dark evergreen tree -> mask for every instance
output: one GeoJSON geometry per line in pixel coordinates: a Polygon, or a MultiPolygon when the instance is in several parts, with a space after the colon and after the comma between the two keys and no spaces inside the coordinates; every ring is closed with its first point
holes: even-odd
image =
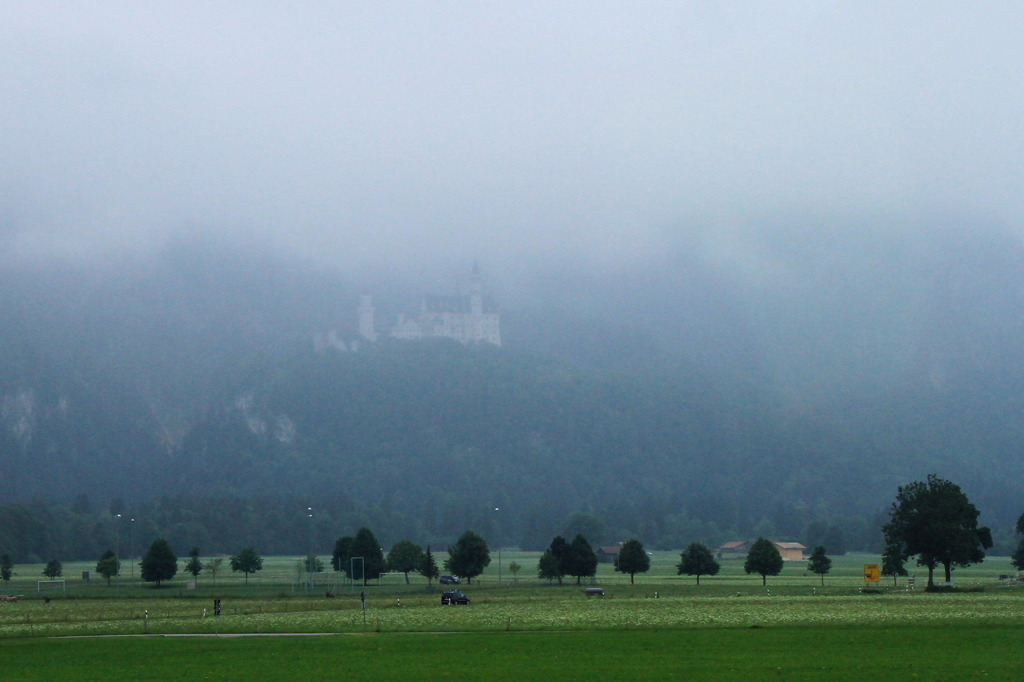
{"type": "Polygon", "coordinates": [[[824,576],[831,571],[832,561],[826,554],[825,546],[819,545],[813,550],[808,562],[808,570],[820,576],[822,587],[824,584],[824,576]]]}
{"type": "MultiPolygon", "coordinates": [[[[1011,564],[1020,571],[1024,571],[1024,538],[1021,538],[1015,550],[1011,555],[1011,564]]],[[[1024,515],[1021,515],[1018,519],[1016,525],[1016,531],[1018,535],[1024,535],[1024,515]]]]}
{"type": "Polygon", "coordinates": [[[615,570],[619,572],[626,573],[630,575],[631,584],[634,584],[634,577],[636,573],[644,573],[648,571],[650,567],[650,557],[639,540],[634,539],[630,539],[623,544],[621,548],[615,564],[615,570]]]}
{"type": "Polygon", "coordinates": [[[917,564],[928,568],[928,588],[934,588],[934,569],[940,564],[944,567],[946,583],[952,582],[951,571],[954,566],[965,567],[983,561],[986,549],[993,545],[989,528],[977,526],[979,512],[957,485],[931,474],[925,482],[917,481],[898,488],[897,496],[890,510],[890,521],[883,526],[886,544],[898,546],[904,556],[917,556],[917,564]]]}
{"type": "Polygon", "coordinates": [[[423,576],[428,579],[428,585],[432,583],[432,580],[438,578],[440,574],[439,568],[433,555],[430,546],[428,545],[421,559],[420,565],[417,570],[423,576]]]}
{"type": "Polygon", "coordinates": [[[107,549],[101,556],[96,565],[96,572],[107,580],[108,587],[111,583],[111,579],[119,574],[120,566],[120,561],[113,549],[107,549]]]}
{"type": "Polygon", "coordinates": [[[681,560],[677,567],[677,574],[696,576],[698,586],[702,575],[714,576],[720,571],[720,565],[708,547],[701,543],[691,543],[681,554],[681,560]]]}
{"type": "Polygon", "coordinates": [[[154,541],[140,562],[141,574],[143,580],[147,582],[155,582],[158,588],[163,581],[172,579],[177,574],[177,558],[170,545],[165,539],[160,538],[154,541]]]}
{"type": "Polygon", "coordinates": [[[421,566],[423,558],[423,549],[418,545],[408,540],[402,540],[395,544],[389,552],[387,558],[388,571],[402,572],[405,576],[406,585],[410,583],[409,577],[409,573],[416,570],[421,566]]]}
{"type": "Polygon", "coordinates": [[[583,577],[593,577],[596,573],[598,562],[597,556],[590,544],[582,534],[577,534],[571,544],[562,562],[564,573],[576,577],[578,585],[583,577]]]}
{"type": "Polygon", "coordinates": [[[480,575],[489,564],[490,560],[489,550],[485,538],[468,529],[460,536],[455,545],[448,548],[449,558],[444,561],[445,568],[454,575],[467,579],[470,584],[473,577],[480,575]]]}
{"type": "MultiPolygon", "coordinates": [[[[567,573],[566,569],[568,557],[570,550],[570,546],[563,536],[556,536],[552,540],[546,553],[553,557],[548,559],[544,567],[544,575],[539,576],[550,579],[556,579],[561,586],[563,578],[567,573]]],[[[540,564],[537,569],[541,570],[540,564]]]]}
{"type": "Polygon", "coordinates": [[[354,538],[350,536],[343,536],[336,541],[332,557],[332,566],[335,571],[343,572],[349,579],[355,579],[352,574],[353,568],[351,561],[352,554],[351,549],[354,538]]]}
{"type": "Polygon", "coordinates": [[[352,579],[357,580],[362,579],[364,586],[368,579],[376,579],[388,569],[384,553],[378,541],[370,529],[362,526],[358,531],[351,544],[351,558],[362,558],[362,562],[355,561],[355,570],[360,572],[360,563],[362,567],[362,575],[353,575],[352,579]]]}
{"type": "Polygon", "coordinates": [[[1024,571],[1024,537],[1018,543],[1017,547],[1011,555],[1011,564],[1020,571],[1024,571]]]}
{"type": "Polygon", "coordinates": [[[773,542],[763,537],[759,537],[751,546],[744,564],[744,569],[747,574],[757,573],[761,575],[763,585],[766,585],[766,579],[768,575],[776,576],[781,572],[783,565],[783,559],[778,549],[773,542]]]}
{"type": "Polygon", "coordinates": [[[0,577],[5,583],[9,583],[13,574],[13,567],[14,565],[10,555],[5,553],[0,558],[0,577]]]}
{"type": "Polygon", "coordinates": [[[197,587],[198,585],[198,577],[203,569],[203,564],[200,559],[200,548],[195,546],[190,551],[188,560],[185,565],[185,570],[194,577],[197,587]]]}
{"type": "Polygon", "coordinates": [[[248,581],[248,575],[262,570],[263,559],[253,546],[243,548],[237,555],[232,555],[229,559],[230,567],[233,572],[244,572],[246,585],[248,581]]]}
{"type": "Polygon", "coordinates": [[[62,563],[57,559],[50,559],[47,563],[42,572],[43,575],[49,578],[53,579],[61,577],[62,573],[62,563]]]}

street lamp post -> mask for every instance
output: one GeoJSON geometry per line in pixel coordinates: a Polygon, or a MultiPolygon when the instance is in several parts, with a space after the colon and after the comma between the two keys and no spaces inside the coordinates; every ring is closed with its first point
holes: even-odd
{"type": "MultiPolygon", "coordinates": [[[[502,552],[500,518],[500,514],[497,518],[499,519],[498,526],[498,558],[499,580],[499,586],[502,582],[502,552]]],[[[500,507],[495,507],[493,512],[500,512],[500,507]]]]}
{"type": "Polygon", "coordinates": [[[134,563],[133,559],[134,553],[134,518],[130,518],[130,553],[129,560],[130,564],[131,576],[132,581],[134,581],[134,563]]]}
{"type": "Polygon", "coordinates": [[[309,521],[309,549],[307,557],[307,566],[309,578],[308,588],[311,592],[313,588],[313,572],[315,568],[315,561],[313,558],[313,521],[312,506],[307,507],[307,514],[309,521]]]}
{"type": "Polygon", "coordinates": [[[120,564],[121,560],[120,549],[120,532],[122,515],[119,513],[115,515],[116,520],[115,523],[115,556],[117,563],[117,570],[115,586],[119,588],[120,578],[120,564]]]}

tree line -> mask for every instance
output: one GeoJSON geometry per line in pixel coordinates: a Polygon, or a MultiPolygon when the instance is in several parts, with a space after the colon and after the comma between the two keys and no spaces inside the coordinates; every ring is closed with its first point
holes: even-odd
{"type": "MultiPolygon", "coordinates": [[[[899,488],[882,529],[886,543],[882,556],[882,574],[895,577],[908,574],[904,565],[911,557],[928,570],[928,589],[935,589],[934,572],[941,565],[947,585],[952,585],[952,572],[955,567],[965,567],[982,561],[993,543],[990,528],[978,525],[979,512],[956,483],[932,475],[899,488]]],[[[433,582],[441,573],[429,543],[425,548],[405,538],[395,543],[386,555],[375,534],[365,525],[352,536],[342,536],[335,541],[331,559],[333,569],[364,585],[387,572],[403,573],[408,584],[410,573],[416,572],[433,582]]],[[[570,542],[560,535],[554,537],[538,561],[537,577],[561,584],[566,576],[574,577],[577,584],[596,575],[598,557],[591,543],[580,532],[570,542]]],[[[491,563],[490,550],[483,536],[468,529],[448,549],[443,569],[471,583],[491,563]]],[[[177,559],[167,538],[159,538],[153,542],[139,563],[143,580],[159,585],[177,574],[177,559]]],[[[744,564],[745,572],[760,574],[765,585],[768,576],[780,574],[784,562],[774,542],[760,536],[751,546],[744,564]]],[[[704,543],[692,543],[681,553],[678,573],[697,577],[717,575],[720,567],[709,548],[704,543]]],[[[650,557],[639,540],[632,538],[619,546],[614,569],[634,577],[650,569],[650,557]]],[[[251,544],[229,558],[230,569],[249,575],[262,569],[262,556],[251,544]]],[[[220,566],[220,557],[202,564],[198,546],[193,546],[184,568],[196,579],[203,570],[215,576],[220,566]]],[[[98,560],[95,571],[109,581],[120,573],[121,558],[113,548],[107,548],[98,560]]],[[[808,569],[824,578],[832,566],[824,545],[817,545],[809,558],[808,569]]],[[[14,560],[6,550],[0,557],[0,578],[10,580],[14,560]]],[[[61,576],[62,562],[55,557],[47,562],[42,575],[53,578],[61,576]]],[[[1024,537],[1020,539],[1011,559],[1014,566],[1024,571],[1024,537]]],[[[324,569],[317,556],[311,555],[306,558],[306,571],[315,572],[324,569]]],[[[1024,514],[1017,521],[1017,534],[1024,536],[1024,514]]],[[[521,566],[509,570],[515,575],[521,566]]]]}
{"type": "MultiPolygon", "coordinates": [[[[229,554],[243,542],[258,546],[268,554],[303,554],[312,546],[329,548],[336,538],[334,528],[371,526],[387,542],[407,537],[423,538],[423,544],[446,547],[458,539],[453,529],[469,527],[501,541],[501,545],[542,552],[556,534],[569,539],[580,533],[598,545],[620,537],[642,537],[651,549],[676,548],[679,537],[696,538],[711,546],[742,536],[778,536],[775,525],[758,523],[742,531],[705,524],[681,512],[662,524],[661,500],[636,499],[628,502],[638,516],[653,520],[649,523],[635,523],[636,528],[608,522],[611,517],[590,508],[559,517],[529,509],[498,519],[489,505],[470,505],[447,496],[430,502],[422,512],[433,521],[416,521],[391,507],[386,499],[363,504],[339,494],[314,501],[315,518],[305,514],[310,500],[288,495],[220,496],[168,495],[144,502],[127,502],[117,497],[98,505],[83,493],[66,503],[43,500],[0,503],[0,550],[9,553],[18,563],[40,563],[55,555],[68,560],[89,560],[111,547],[123,558],[137,557],[155,539],[161,536],[177,547],[201,546],[212,554],[229,554]]],[[[809,546],[824,544],[835,554],[843,554],[848,548],[862,549],[863,522],[830,518],[811,521],[800,536],[784,535],[788,539],[800,538],[809,546]]],[[[875,550],[882,550],[881,532],[875,550]]],[[[681,504],[670,500],[663,504],[681,504]]]]}

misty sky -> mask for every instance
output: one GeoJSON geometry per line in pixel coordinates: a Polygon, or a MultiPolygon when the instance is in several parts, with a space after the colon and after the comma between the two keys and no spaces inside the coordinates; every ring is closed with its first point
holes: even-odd
{"type": "Polygon", "coordinates": [[[923,216],[956,214],[1017,232],[1024,223],[1024,5],[1018,2],[382,2],[7,2],[0,1],[0,250],[9,257],[137,252],[158,246],[177,234],[211,234],[283,249],[349,270],[435,262],[577,260],[585,263],[642,262],[681,242],[693,243],[712,259],[754,269],[772,267],[758,239],[794,222],[827,233],[832,222],[862,221],[876,230],[897,230],[923,216]]]}

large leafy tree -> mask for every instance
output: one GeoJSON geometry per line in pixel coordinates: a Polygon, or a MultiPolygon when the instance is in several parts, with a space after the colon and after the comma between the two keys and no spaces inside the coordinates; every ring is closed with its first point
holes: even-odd
{"type": "Polygon", "coordinates": [[[832,561],[826,554],[826,548],[822,545],[818,545],[813,551],[808,562],[808,570],[820,576],[822,587],[824,584],[824,576],[831,571],[832,561]]]}
{"type": "Polygon", "coordinates": [[[993,546],[989,528],[978,526],[979,511],[956,484],[930,473],[926,481],[918,481],[899,487],[890,511],[890,521],[883,526],[886,544],[896,546],[904,556],[917,556],[917,564],[928,568],[928,588],[934,587],[934,569],[941,564],[944,568],[946,583],[951,582],[951,571],[954,566],[965,567],[983,561],[985,554],[984,550],[993,546]]]}
{"type": "Polygon", "coordinates": [[[471,530],[467,530],[460,537],[454,546],[448,547],[449,558],[445,560],[444,565],[452,574],[466,579],[471,583],[473,577],[479,576],[490,562],[489,550],[485,539],[471,530]]]}
{"type": "Polygon", "coordinates": [[[561,586],[562,580],[567,573],[566,568],[566,564],[570,550],[570,546],[563,536],[557,536],[552,539],[549,547],[541,558],[541,560],[538,566],[539,577],[551,580],[556,579],[561,586]]]}
{"type": "Polygon", "coordinates": [[[681,560],[677,567],[678,574],[696,576],[698,586],[702,575],[714,576],[720,571],[720,565],[709,548],[701,543],[691,543],[681,554],[681,560]]]}
{"type": "MultiPolygon", "coordinates": [[[[354,580],[362,579],[364,586],[368,579],[377,579],[379,575],[387,570],[387,565],[383,551],[378,541],[371,530],[366,527],[362,527],[358,531],[351,544],[350,549],[351,553],[350,558],[362,557],[362,574],[350,576],[354,580]]],[[[355,562],[355,568],[358,573],[360,562],[355,562]]]]}
{"type": "Polygon", "coordinates": [[[200,547],[194,546],[190,551],[188,560],[185,565],[185,571],[192,575],[198,586],[198,577],[203,569],[203,564],[200,559],[200,547]]]}
{"type": "Polygon", "coordinates": [[[744,564],[744,569],[747,574],[759,573],[762,578],[762,584],[766,586],[766,579],[768,575],[776,576],[781,572],[783,565],[783,559],[778,549],[773,542],[763,537],[759,537],[751,546],[744,564]]]}
{"type": "Polygon", "coordinates": [[[561,568],[561,563],[556,555],[549,549],[543,553],[538,562],[538,577],[542,579],[553,580],[557,578],[560,582],[562,577],[561,568]]]}
{"type": "Polygon", "coordinates": [[[113,549],[107,549],[101,556],[96,566],[96,572],[105,578],[108,586],[111,584],[111,579],[119,574],[120,566],[120,561],[113,549]]]}
{"type": "Polygon", "coordinates": [[[163,581],[172,579],[177,574],[177,557],[166,539],[160,538],[155,540],[142,558],[140,565],[142,579],[147,582],[155,582],[158,588],[163,581]]]}
{"type": "Polygon", "coordinates": [[[262,570],[263,558],[253,546],[243,548],[237,555],[230,556],[229,561],[232,572],[243,572],[245,576],[245,583],[247,584],[249,574],[262,570]]]}
{"type": "Polygon", "coordinates": [[[5,553],[0,558],[0,577],[6,584],[10,581],[13,574],[13,567],[14,565],[10,555],[5,553]]]}
{"type": "Polygon", "coordinates": [[[45,576],[52,579],[59,578],[62,574],[62,563],[57,559],[50,559],[41,573],[45,576]]]}
{"type": "Polygon", "coordinates": [[[883,552],[882,557],[881,571],[882,575],[891,576],[896,587],[898,577],[908,575],[905,565],[907,558],[899,545],[888,545],[883,552]]]}
{"type": "Polygon", "coordinates": [[[576,577],[578,585],[584,577],[593,577],[596,573],[598,562],[597,556],[591,545],[582,534],[577,534],[572,542],[562,562],[564,573],[576,577]]]}
{"type": "Polygon", "coordinates": [[[405,575],[406,584],[410,584],[409,573],[416,570],[422,565],[423,555],[424,553],[422,548],[409,540],[403,540],[396,543],[389,552],[387,558],[388,569],[391,571],[400,572],[405,575]]]}
{"type": "Polygon", "coordinates": [[[420,564],[417,569],[420,574],[428,580],[428,585],[431,584],[432,580],[438,578],[440,574],[439,568],[433,555],[429,544],[422,556],[420,564]]]}
{"type": "Polygon", "coordinates": [[[650,567],[650,557],[645,550],[642,543],[636,539],[630,539],[623,544],[620,550],[618,558],[615,564],[615,570],[622,573],[628,573],[630,576],[631,584],[634,584],[634,577],[636,573],[644,573],[648,571],[650,567]]]}
{"type": "Polygon", "coordinates": [[[216,585],[216,577],[223,561],[223,557],[216,557],[209,560],[203,567],[212,576],[214,585],[216,585]]]}

